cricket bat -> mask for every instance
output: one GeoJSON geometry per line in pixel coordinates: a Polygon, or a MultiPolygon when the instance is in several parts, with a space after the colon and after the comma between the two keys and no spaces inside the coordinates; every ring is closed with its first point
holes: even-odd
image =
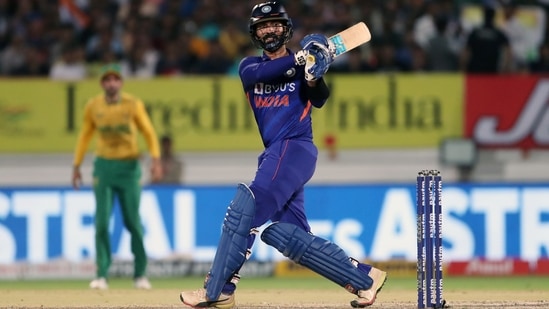
{"type": "Polygon", "coordinates": [[[330,37],[329,40],[334,46],[334,53],[335,57],[347,52],[371,40],[371,34],[368,28],[364,22],[360,22],[330,37]]]}
{"type": "MultiPolygon", "coordinates": [[[[328,38],[330,46],[330,51],[333,52],[335,58],[371,40],[371,34],[368,28],[364,22],[360,22],[328,38]]],[[[305,69],[305,76],[306,80],[312,80],[313,76],[308,73],[308,69],[315,64],[315,57],[310,54],[307,58],[305,69]]]]}

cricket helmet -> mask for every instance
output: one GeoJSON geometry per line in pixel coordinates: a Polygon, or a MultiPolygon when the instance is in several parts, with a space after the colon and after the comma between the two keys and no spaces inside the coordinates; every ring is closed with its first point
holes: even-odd
{"type": "Polygon", "coordinates": [[[252,41],[257,48],[260,48],[270,52],[274,52],[289,41],[293,33],[293,25],[284,7],[278,2],[265,2],[256,5],[253,7],[248,26],[249,27],[249,31],[252,41]],[[267,34],[263,38],[259,38],[256,33],[257,25],[267,21],[281,21],[284,25],[284,29],[282,34],[278,35],[274,33],[267,34]]]}

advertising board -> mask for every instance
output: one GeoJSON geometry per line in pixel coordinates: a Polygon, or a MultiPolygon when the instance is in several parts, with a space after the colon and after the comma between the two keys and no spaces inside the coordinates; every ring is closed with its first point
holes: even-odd
{"type": "MultiPolygon", "coordinates": [[[[549,183],[533,184],[448,184],[443,187],[443,262],[471,260],[477,258],[496,260],[510,258],[532,261],[549,256],[549,183]]],[[[314,234],[337,243],[350,255],[358,259],[385,261],[396,259],[411,261],[416,260],[416,218],[415,184],[384,184],[380,185],[325,185],[307,186],[305,196],[307,213],[314,234]]],[[[67,188],[2,188],[0,192],[0,265],[20,262],[41,263],[61,259],[72,261],[82,261],[94,258],[94,230],[93,226],[94,202],[93,193],[88,189],[77,191],[67,188]]],[[[140,208],[145,232],[145,244],[151,259],[168,259],[182,256],[197,261],[212,261],[227,207],[235,191],[233,186],[198,187],[148,187],[143,191],[140,208]]],[[[116,259],[131,259],[129,235],[123,227],[119,211],[116,206],[112,224],[111,244],[116,259]]],[[[253,247],[252,261],[273,261],[285,259],[279,252],[258,240],[253,247]]]]}
{"type": "MultiPolygon", "coordinates": [[[[463,99],[463,75],[457,74],[423,75],[388,74],[384,75],[333,75],[327,79],[332,93],[328,103],[321,109],[313,109],[313,123],[317,145],[322,149],[327,136],[333,137],[339,149],[375,148],[380,147],[436,147],[442,139],[449,136],[453,137],[462,135],[463,99]]],[[[174,146],[177,151],[232,151],[261,150],[263,146],[260,139],[252,113],[238,79],[229,77],[215,78],[202,76],[189,78],[141,80],[126,80],[124,90],[142,99],[159,135],[170,134],[174,139],[174,146]]],[[[87,80],[76,83],[53,82],[48,80],[5,80],[0,85],[0,151],[12,153],[56,153],[73,151],[83,116],[84,107],[88,99],[101,92],[98,81],[87,80]]],[[[139,140],[144,151],[144,140],[139,140]]]]}

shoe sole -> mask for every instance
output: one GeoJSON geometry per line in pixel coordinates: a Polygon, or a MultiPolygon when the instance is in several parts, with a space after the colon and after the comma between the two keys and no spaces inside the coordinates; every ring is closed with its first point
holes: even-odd
{"type": "Polygon", "coordinates": [[[189,304],[187,304],[184,300],[183,296],[181,294],[179,295],[180,297],[180,301],[185,305],[193,308],[197,308],[199,307],[194,307],[189,304]]]}
{"type": "Polygon", "coordinates": [[[109,287],[107,283],[101,284],[98,283],[94,284],[90,283],[89,286],[90,289],[99,290],[108,290],[109,287]]]}
{"type": "Polygon", "coordinates": [[[182,303],[193,308],[209,308],[228,309],[232,308],[236,305],[235,304],[234,302],[230,304],[215,304],[214,302],[211,307],[210,304],[202,303],[200,304],[204,304],[207,306],[193,306],[185,302],[183,297],[180,293],[180,299],[182,303]]]}
{"type": "Polygon", "coordinates": [[[377,297],[377,295],[382,289],[384,285],[387,280],[388,276],[386,273],[383,281],[376,291],[376,293],[374,297],[371,302],[366,304],[360,303],[356,300],[351,301],[350,303],[353,308],[364,308],[373,305],[377,297]]]}

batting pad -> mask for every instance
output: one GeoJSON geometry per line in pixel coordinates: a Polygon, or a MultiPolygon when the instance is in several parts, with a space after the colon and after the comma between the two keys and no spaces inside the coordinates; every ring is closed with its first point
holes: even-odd
{"type": "Polygon", "coordinates": [[[242,266],[246,259],[247,245],[247,239],[250,234],[251,226],[255,211],[255,199],[252,192],[247,185],[240,183],[237,188],[237,191],[227,210],[223,224],[222,233],[213,263],[210,272],[210,276],[205,285],[208,299],[213,300],[218,299],[224,286],[242,266]]]}
{"type": "Polygon", "coordinates": [[[269,245],[274,247],[284,255],[295,262],[308,268],[341,286],[353,294],[357,294],[359,290],[365,290],[370,288],[373,283],[372,279],[365,273],[352,264],[346,253],[337,245],[327,240],[312,235],[295,225],[287,223],[273,223],[264,230],[261,236],[262,240],[269,245]]]}

